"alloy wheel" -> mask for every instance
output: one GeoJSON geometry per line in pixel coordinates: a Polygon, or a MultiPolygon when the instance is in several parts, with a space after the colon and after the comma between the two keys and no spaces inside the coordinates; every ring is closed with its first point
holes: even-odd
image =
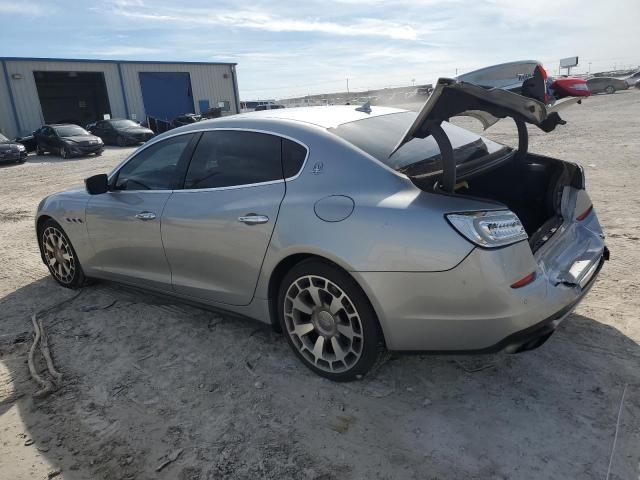
{"type": "Polygon", "coordinates": [[[306,360],[317,368],[330,373],[339,373],[351,369],[362,356],[364,345],[362,322],[353,302],[340,287],[326,278],[316,275],[301,276],[288,287],[284,299],[284,319],[287,332],[297,350],[306,360]]]}
{"type": "Polygon", "coordinates": [[[61,158],[66,159],[68,158],[68,152],[66,148],[66,147],[62,146],[60,150],[60,154],[61,158]]]}
{"type": "Polygon", "coordinates": [[[42,249],[45,256],[46,262],[53,276],[59,281],[64,284],[69,284],[73,281],[76,269],[76,262],[73,251],[65,235],[57,228],[50,226],[44,230],[42,237],[42,249]]]}

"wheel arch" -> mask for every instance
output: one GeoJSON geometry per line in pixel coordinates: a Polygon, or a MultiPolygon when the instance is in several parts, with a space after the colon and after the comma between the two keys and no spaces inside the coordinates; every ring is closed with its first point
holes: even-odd
{"type": "Polygon", "coordinates": [[[278,319],[277,306],[277,299],[280,286],[286,274],[296,265],[304,261],[312,259],[318,260],[326,263],[346,273],[356,284],[361,289],[376,315],[376,319],[386,345],[386,340],[384,331],[380,317],[379,305],[371,297],[370,290],[355,277],[349,269],[325,256],[315,253],[295,253],[282,258],[272,271],[268,283],[268,307],[269,319],[273,329],[278,332],[281,332],[280,323],[278,319]]]}
{"type": "Polygon", "coordinates": [[[40,241],[40,237],[43,225],[48,221],[51,220],[57,223],[59,222],[51,216],[46,214],[42,214],[37,218],[36,223],[36,238],[41,258],[44,264],[46,262],[40,241]]]}

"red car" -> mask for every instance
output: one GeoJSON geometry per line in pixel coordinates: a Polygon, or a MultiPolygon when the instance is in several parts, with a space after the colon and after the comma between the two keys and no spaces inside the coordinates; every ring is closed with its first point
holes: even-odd
{"type": "Polygon", "coordinates": [[[568,78],[558,78],[553,81],[550,86],[554,96],[557,99],[568,97],[588,97],[591,93],[586,81],[585,79],[566,77],[568,78]]]}

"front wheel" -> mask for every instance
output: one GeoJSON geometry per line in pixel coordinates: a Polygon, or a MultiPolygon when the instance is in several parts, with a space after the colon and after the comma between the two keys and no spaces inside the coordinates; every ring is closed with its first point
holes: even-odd
{"type": "Polygon", "coordinates": [[[60,157],[63,159],[68,159],[69,157],[69,153],[66,147],[65,146],[61,146],[63,147],[60,147],[60,157]]]}
{"type": "Polygon", "coordinates": [[[117,145],[121,147],[125,147],[127,146],[127,142],[125,138],[121,136],[118,136],[116,141],[117,145]]]}
{"type": "Polygon", "coordinates": [[[36,155],[43,156],[41,155],[45,155],[45,150],[39,145],[37,145],[36,148],[36,155]]]}
{"type": "Polygon", "coordinates": [[[94,155],[98,156],[102,156],[102,155],[104,151],[105,150],[100,150],[94,153],[96,154],[94,155]]]}
{"type": "Polygon", "coordinates": [[[346,272],[327,262],[313,259],[299,263],[288,272],[281,284],[278,299],[278,311],[280,324],[292,349],[305,365],[316,373],[335,381],[351,381],[362,377],[371,369],[384,351],[384,344],[375,311],[361,288],[346,272]]]}
{"type": "Polygon", "coordinates": [[[58,223],[52,220],[47,220],[39,231],[39,239],[40,247],[43,257],[52,277],[62,286],[66,288],[77,288],[83,286],[86,282],[86,278],[80,264],[75,251],[68,237],[58,223]]]}

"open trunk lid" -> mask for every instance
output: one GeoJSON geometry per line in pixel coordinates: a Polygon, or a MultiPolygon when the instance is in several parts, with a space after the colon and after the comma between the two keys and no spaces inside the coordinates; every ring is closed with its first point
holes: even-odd
{"type": "Polygon", "coordinates": [[[456,181],[456,165],[451,144],[441,125],[443,121],[448,121],[451,117],[464,115],[479,119],[486,128],[502,118],[510,117],[515,121],[519,133],[518,151],[520,155],[525,155],[528,147],[528,137],[526,124],[532,124],[546,132],[551,132],[557,125],[565,123],[560,117],[557,111],[563,104],[557,104],[550,108],[541,101],[499,88],[486,88],[476,85],[451,79],[442,78],[438,80],[433,92],[421,109],[414,122],[408,129],[392,151],[390,157],[405,144],[414,138],[425,138],[431,134],[438,144],[441,153],[443,168],[441,187],[446,191],[453,192],[456,181]]]}

